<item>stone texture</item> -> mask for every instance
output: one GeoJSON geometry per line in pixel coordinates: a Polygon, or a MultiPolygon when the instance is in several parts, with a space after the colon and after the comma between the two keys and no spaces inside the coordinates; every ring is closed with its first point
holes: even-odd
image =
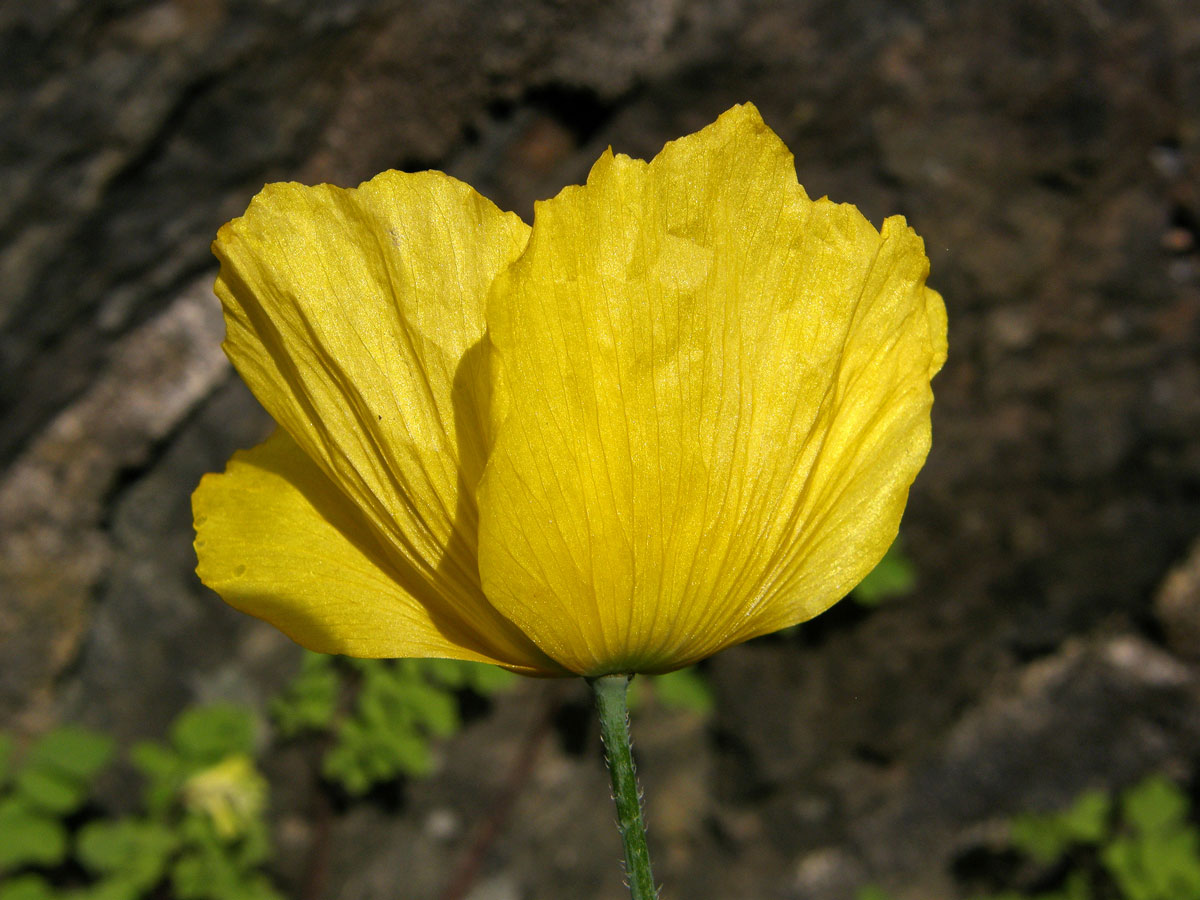
{"type": "Polygon", "coordinates": [[[6,600],[0,620],[0,642],[7,663],[0,674],[0,708],[41,711],[60,672],[74,660],[85,635],[93,594],[112,569],[111,505],[126,476],[148,465],[158,445],[231,370],[218,347],[223,326],[206,278],[194,284],[157,317],[109,347],[109,362],[84,393],[64,409],[4,474],[0,489],[0,594],[6,600]]]}
{"type": "Polygon", "coordinates": [[[1200,540],[1193,545],[1185,558],[1168,573],[1155,598],[1154,611],[1164,630],[1167,644],[1175,652],[1182,657],[1193,661],[1200,660],[1200,540]]]}
{"type": "Polygon", "coordinates": [[[447,159],[468,129],[482,127],[489,107],[553,85],[609,99],[626,90],[654,56],[681,16],[678,3],[450,3],[371,2],[242,4],[219,0],[11,4],[0,15],[0,54],[6,61],[0,92],[0,409],[7,425],[0,435],[0,462],[6,461],[72,396],[83,390],[104,349],[95,336],[116,334],[149,317],[186,280],[209,266],[208,243],[220,223],[238,213],[262,182],[287,176],[354,183],[390,166],[419,166],[447,159]]]}
{"type": "Polygon", "coordinates": [[[853,838],[869,872],[883,873],[900,898],[955,897],[951,875],[955,861],[988,834],[987,824],[1027,811],[1052,811],[1064,808],[1083,791],[1096,788],[1122,789],[1152,770],[1187,779],[1200,744],[1200,681],[1195,670],[1139,638],[1117,638],[1068,644],[1059,654],[1026,667],[1013,688],[996,690],[951,729],[935,750],[909,767],[881,805],[853,825],[853,838]]]}

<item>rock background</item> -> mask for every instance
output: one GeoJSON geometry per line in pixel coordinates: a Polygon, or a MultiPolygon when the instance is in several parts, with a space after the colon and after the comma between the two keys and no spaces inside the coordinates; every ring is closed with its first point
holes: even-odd
{"type": "MultiPolygon", "coordinates": [[[[1088,785],[1120,786],[1154,769],[1195,784],[1200,747],[1200,277],[1200,14],[1188,0],[919,0],[483,2],[19,0],[0,6],[0,657],[0,724],[24,733],[70,718],[129,738],[157,735],[183,703],[222,698],[258,701],[294,672],[295,650],[271,630],[228,611],[194,580],[188,496],[199,476],[265,435],[270,425],[223,360],[209,240],[266,180],[358,182],[385,168],[444,168],[528,219],[534,200],[580,180],[604,146],[644,156],[750,98],[792,149],[808,192],[857,203],[873,222],[900,211],[925,238],[951,317],[951,358],[936,383],[935,448],[913,494],[903,534],[921,577],[916,596],[869,613],[848,603],[793,633],[730,650],[705,666],[719,698],[713,722],[651,708],[642,716],[640,750],[663,897],[843,900],[871,880],[904,899],[959,897],[962,861],[1011,812],[1062,805],[1088,785]]],[[[537,766],[471,887],[472,900],[619,899],[617,837],[581,687],[527,682],[447,744],[438,777],[409,785],[399,806],[333,814],[295,784],[299,758],[274,761],[281,885],[297,898],[439,897],[526,740],[543,733],[537,766]]]]}

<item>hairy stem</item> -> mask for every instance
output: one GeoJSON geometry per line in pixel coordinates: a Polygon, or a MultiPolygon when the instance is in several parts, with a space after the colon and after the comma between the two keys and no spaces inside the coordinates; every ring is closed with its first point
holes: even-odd
{"type": "Polygon", "coordinates": [[[627,876],[632,900],[656,900],[657,892],[652,874],[639,790],[633,761],[627,703],[628,675],[604,676],[589,680],[594,692],[618,818],[618,825],[624,847],[627,876]]]}

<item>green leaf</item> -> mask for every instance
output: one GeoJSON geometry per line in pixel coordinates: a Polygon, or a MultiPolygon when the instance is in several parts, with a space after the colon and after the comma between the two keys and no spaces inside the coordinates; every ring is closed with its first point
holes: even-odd
{"type": "Polygon", "coordinates": [[[378,773],[368,766],[364,755],[360,753],[353,740],[347,738],[346,733],[340,732],[338,743],[327,752],[322,761],[322,776],[340,785],[350,796],[360,796],[366,793],[377,779],[378,773]]]}
{"type": "Polygon", "coordinates": [[[280,900],[280,896],[274,890],[264,875],[250,867],[223,845],[209,843],[183,854],[172,867],[171,880],[177,900],[280,900]]]}
{"type": "Polygon", "coordinates": [[[232,847],[239,865],[248,870],[266,862],[270,859],[272,852],[268,826],[265,820],[259,819],[248,826],[239,839],[232,847]]]}
{"type": "Polygon", "coordinates": [[[147,810],[152,816],[161,817],[167,813],[175,799],[189,770],[189,766],[177,752],[158,743],[146,741],[135,744],[130,753],[131,763],[146,777],[146,785],[143,792],[143,799],[147,810]]]}
{"type": "Polygon", "coordinates": [[[15,792],[34,807],[48,813],[64,815],[75,810],[86,800],[90,787],[90,779],[111,760],[114,744],[111,738],[80,728],[68,726],[51,731],[37,741],[26,756],[14,779],[15,792]]]}
{"type": "Polygon", "coordinates": [[[1092,893],[1089,881],[1085,871],[1076,871],[1069,874],[1064,890],[1065,900],[1091,900],[1092,893]]]}
{"type": "Polygon", "coordinates": [[[1199,897],[1200,893],[1200,835],[1195,828],[1189,826],[1169,835],[1162,834],[1142,839],[1142,850],[1147,870],[1150,874],[1161,898],[1199,897]]]}
{"type": "Polygon", "coordinates": [[[229,755],[237,754],[254,755],[255,718],[248,709],[230,704],[220,704],[188,709],[175,720],[171,730],[172,745],[188,763],[197,767],[212,765],[229,755]]]}
{"type": "Polygon", "coordinates": [[[476,692],[482,695],[488,696],[510,688],[516,683],[518,676],[512,672],[494,665],[483,663],[465,662],[461,664],[467,674],[467,685],[476,692]]]}
{"type": "Polygon", "coordinates": [[[1011,839],[1015,847],[1042,864],[1052,864],[1071,847],[1079,845],[1098,845],[1108,835],[1112,802],[1105,792],[1097,790],[1083,793],[1066,811],[1045,815],[1025,815],[1016,817],[1010,827],[1011,839]]]}
{"type": "Polygon", "coordinates": [[[287,738],[308,731],[324,730],[330,726],[336,713],[338,700],[342,689],[342,682],[333,657],[306,651],[300,673],[280,696],[271,701],[269,711],[280,732],[287,738]]]}
{"type": "Polygon", "coordinates": [[[3,882],[0,886],[0,900],[55,900],[55,892],[47,882],[39,876],[27,874],[3,882]]]}
{"type": "Polygon", "coordinates": [[[354,794],[363,793],[376,783],[403,775],[425,775],[432,769],[431,739],[449,737],[461,728],[459,702],[455,692],[466,688],[487,696],[513,684],[516,676],[495,666],[456,660],[431,659],[379,660],[331,657],[308,654],[300,674],[279,699],[271,704],[271,713],[282,734],[289,736],[308,730],[332,730],[336,740],[323,761],[322,773],[354,794]],[[345,689],[342,674],[348,667],[359,674],[354,709],[340,722],[335,722],[339,701],[345,689]]]}
{"type": "Polygon", "coordinates": [[[153,780],[173,777],[186,768],[183,758],[172,749],[156,742],[144,741],[134,745],[130,752],[130,761],[146,777],[153,780]]]}
{"type": "Polygon", "coordinates": [[[0,803],[0,870],[9,870],[26,865],[54,865],[62,861],[66,855],[67,837],[62,825],[56,819],[30,808],[18,798],[10,798],[0,803]]]}
{"type": "Polygon", "coordinates": [[[876,606],[888,600],[911,593],[916,583],[915,567],[903,551],[897,539],[877,565],[853,590],[853,599],[864,606],[876,606]]]}
{"type": "Polygon", "coordinates": [[[1109,874],[1120,889],[1121,896],[1127,900],[1153,900],[1154,892],[1149,884],[1142,857],[1141,849],[1136,842],[1128,838],[1122,838],[1115,841],[1103,850],[1101,857],[1102,863],[1109,874]]]}
{"type": "Polygon", "coordinates": [[[1182,827],[1174,832],[1160,831],[1153,834],[1145,833],[1119,838],[1106,847],[1102,855],[1102,861],[1127,900],[1178,900],[1200,896],[1200,836],[1192,827],[1182,827]]]}
{"type": "Polygon", "coordinates": [[[213,852],[193,852],[181,856],[173,865],[170,876],[174,891],[180,900],[210,900],[228,895],[241,881],[238,870],[226,856],[213,852]]]}
{"type": "Polygon", "coordinates": [[[30,805],[45,812],[58,815],[65,815],[79,808],[86,798],[88,791],[87,785],[67,775],[48,769],[33,767],[25,767],[18,772],[15,781],[15,792],[30,805]]]}
{"type": "Polygon", "coordinates": [[[401,775],[426,775],[432,768],[432,756],[427,739],[410,727],[398,726],[390,731],[361,720],[348,720],[338,729],[336,745],[327,753],[323,763],[323,772],[325,776],[341,784],[352,795],[362,795],[375,784],[393,779],[401,775]]]}
{"type": "Polygon", "coordinates": [[[667,707],[692,711],[702,716],[707,716],[712,713],[715,703],[712,691],[707,680],[697,669],[692,667],[653,677],[654,692],[660,702],[667,707]]]}
{"type": "Polygon", "coordinates": [[[84,826],[77,839],[76,854],[80,862],[95,875],[120,875],[125,882],[139,888],[148,889],[163,877],[168,859],[177,846],[177,840],[167,828],[154,822],[126,819],[114,821],[95,821],[84,826]]]}
{"type": "Polygon", "coordinates": [[[493,667],[450,660],[402,660],[393,662],[349,659],[345,662],[361,674],[358,696],[352,713],[334,728],[336,740],[323,761],[322,773],[354,794],[362,794],[377,783],[404,775],[425,775],[433,768],[432,739],[448,737],[462,728],[456,689],[480,686],[490,691],[511,680],[509,674],[493,667]]]}
{"type": "Polygon", "coordinates": [[[11,767],[14,748],[14,742],[10,736],[6,734],[0,733],[0,789],[7,785],[12,773],[11,767]]]}
{"type": "Polygon", "coordinates": [[[1010,839],[1015,847],[1043,865],[1051,864],[1064,854],[1070,843],[1069,835],[1062,828],[1054,816],[1021,815],[1014,818],[1010,825],[1010,839]]]}
{"type": "Polygon", "coordinates": [[[230,900],[283,900],[282,895],[276,891],[265,876],[255,875],[246,879],[240,886],[241,893],[235,898],[230,900]]]}
{"type": "Polygon", "coordinates": [[[50,770],[80,782],[88,781],[110,762],[116,745],[110,737],[83,728],[72,726],[64,726],[47,733],[30,750],[24,761],[24,768],[34,768],[50,770]]]}
{"type": "Polygon", "coordinates": [[[59,897],[58,900],[142,900],[146,895],[146,888],[120,875],[116,875],[102,880],[87,887],[73,891],[64,897],[59,897]]]}
{"type": "Polygon", "coordinates": [[[397,685],[396,692],[386,697],[385,702],[393,705],[388,711],[389,720],[399,722],[408,719],[416,726],[423,728],[436,737],[449,737],[458,731],[461,725],[457,700],[453,695],[436,686],[416,679],[397,685]]]}
{"type": "Polygon", "coordinates": [[[406,733],[398,733],[390,744],[390,748],[395,760],[395,768],[388,766],[380,766],[381,780],[401,773],[411,775],[424,776],[432,773],[434,762],[430,742],[414,731],[406,733]]]}
{"type": "Polygon", "coordinates": [[[419,669],[408,666],[384,667],[367,671],[358,702],[357,711],[366,724],[386,730],[396,729],[412,731],[415,727],[423,727],[440,736],[452,734],[459,727],[458,706],[453,694],[441,687],[427,681],[419,669]]]}
{"type": "Polygon", "coordinates": [[[464,662],[451,659],[422,659],[420,660],[404,660],[401,664],[408,663],[412,665],[407,667],[414,679],[454,689],[466,688],[467,682],[467,673],[464,662]]]}
{"type": "Polygon", "coordinates": [[[890,900],[889,895],[881,888],[875,885],[869,885],[861,888],[855,893],[855,900],[890,900]]]}
{"type": "Polygon", "coordinates": [[[1109,832],[1112,803],[1108,794],[1101,790],[1093,790],[1081,794],[1072,805],[1057,817],[1063,831],[1069,839],[1076,843],[1093,845],[1101,842],[1109,832]]]}
{"type": "Polygon", "coordinates": [[[1034,900],[1091,900],[1092,893],[1086,872],[1079,870],[1074,870],[1067,875],[1066,881],[1061,891],[1038,895],[1034,900]]]}
{"type": "Polygon", "coordinates": [[[1134,829],[1148,835],[1152,835],[1175,830],[1185,820],[1188,810],[1188,800],[1181,790],[1170,780],[1160,775],[1152,775],[1124,793],[1122,800],[1122,812],[1124,820],[1134,829]]]}

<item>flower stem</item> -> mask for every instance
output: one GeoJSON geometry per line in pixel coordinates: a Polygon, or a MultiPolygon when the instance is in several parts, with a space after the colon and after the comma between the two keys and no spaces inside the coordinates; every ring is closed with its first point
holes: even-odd
{"type": "Polygon", "coordinates": [[[618,817],[618,825],[624,847],[627,876],[632,900],[656,900],[657,892],[652,874],[639,790],[633,761],[627,704],[627,692],[630,676],[622,674],[603,676],[588,680],[594,690],[618,817]]]}

